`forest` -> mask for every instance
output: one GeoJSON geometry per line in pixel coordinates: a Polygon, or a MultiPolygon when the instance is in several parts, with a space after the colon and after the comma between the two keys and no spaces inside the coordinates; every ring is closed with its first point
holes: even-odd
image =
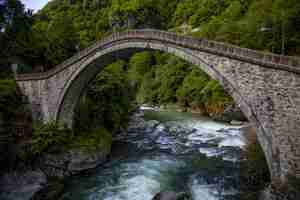
{"type": "Polygon", "coordinates": [[[299,28],[300,4],[297,0],[286,1],[282,0],[166,0],[162,1],[156,0],[52,0],[41,10],[35,14],[26,10],[14,0],[7,1],[7,5],[1,6],[3,10],[0,23],[1,29],[6,29],[1,34],[1,58],[18,58],[25,66],[20,70],[26,72],[34,69],[38,71],[49,69],[60,63],[82,49],[113,32],[128,29],[153,28],[172,31],[234,44],[243,47],[287,55],[299,55],[300,32],[299,28]],[[14,21],[11,24],[9,18],[14,21]]]}

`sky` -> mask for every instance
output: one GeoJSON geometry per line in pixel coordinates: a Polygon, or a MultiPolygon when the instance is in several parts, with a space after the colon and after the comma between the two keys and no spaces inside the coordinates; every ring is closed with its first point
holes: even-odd
{"type": "Polygon", "coordinates": [[[25,6],[26,8],[33,9],[35,12],[40,9],[44,6],[46,5],[46,3],[50,0],[21,0],[21,1],[25,6]]]}

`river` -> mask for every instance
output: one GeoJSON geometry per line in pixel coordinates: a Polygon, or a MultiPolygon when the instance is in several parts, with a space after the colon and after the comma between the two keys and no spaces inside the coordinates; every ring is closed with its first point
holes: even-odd
{"type": "Polygon", "coordinates": [[[144,107],[142,111],[144,114],[143,118],[150,124],[148,128],[133,128],[129,130],[115,141],[112,148],[112,154],[108,162],[96,169],[88,173],[75,176],[66,179],[62,200],[151,200],[155,194],[161,191],[190,192],[193,200],[232,200],[239,199],[239,164],[241,148],[245,143],[242,130],[237,126],[216,122],[210,119],[197,114],[173,112],[167,111],[159,111],[144,107]]]}

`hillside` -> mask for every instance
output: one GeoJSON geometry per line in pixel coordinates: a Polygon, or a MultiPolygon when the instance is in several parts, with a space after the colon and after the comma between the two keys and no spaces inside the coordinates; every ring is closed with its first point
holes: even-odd
{"type": "Polygon", "coordinates": [[[142,0],[138,1],[134,0],[72,0],[53,0],[46,5],[39,13],[34,16],[34,23],[32,27],[30,43],[29,47],[35,49],[35,51],[26,56],[25,60],[32,66],[42,65],[46,69],[51,67],[61,62],[72,55],[79,50],[84,48],[114,31],[118,31],[126,29],[154,28],[179,32],[191,35],[230,43],[249,48],[289,55],[299,55],[300,33],[300,3],[296,0],[287,1],[279,0],[178,0],[166,0],[162,1],[156,0],[142,0]]]}

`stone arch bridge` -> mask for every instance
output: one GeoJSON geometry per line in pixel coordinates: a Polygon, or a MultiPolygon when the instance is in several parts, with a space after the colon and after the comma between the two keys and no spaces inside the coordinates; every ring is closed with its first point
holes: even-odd
{"type": "Polygon", "coordinates": [[[196,65],[213,78],[217,80],[232,97],[248,119],[256,126],[258,138],[265,153],[270,170],[272,179],[286,181],[289,174],[300,178],[300,58],[288,57],[246,49],[222,43],[178,35],[174,33],[148,29],[150,30],[137,30],[115,33],[80,52],[56,67],[49,71],[40,73],[17,75],[16,80],[23,94],[28,97],[34,119],[43,121],[58,120],[65,122],[70,126],[72,125],[74,109],[83,91],[87,85],[103,67],[120,58],[127,58],[135,52],[145,49],[159,50],[173,54],[187,61],[196,65]]]}

